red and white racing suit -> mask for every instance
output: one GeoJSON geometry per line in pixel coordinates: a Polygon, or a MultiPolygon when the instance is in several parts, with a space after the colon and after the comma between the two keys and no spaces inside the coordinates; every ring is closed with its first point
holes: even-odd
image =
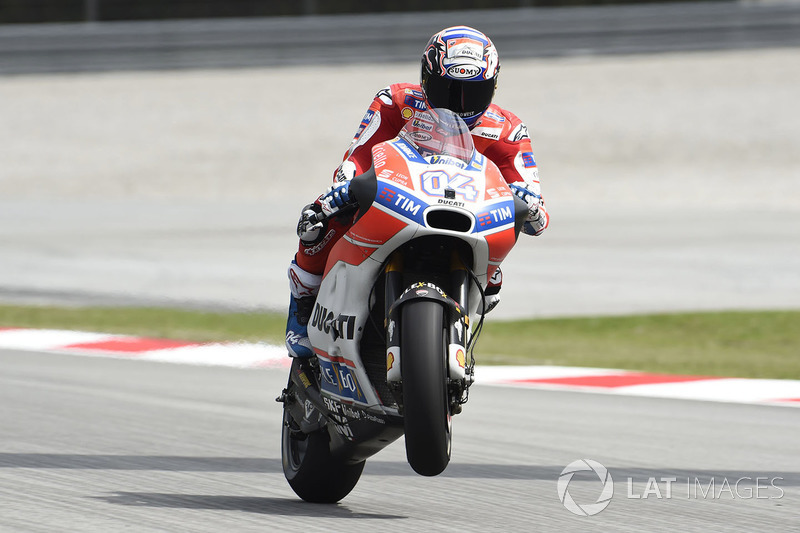
{"type": "MultiPolygon", "coordinates": [[[[334,175],[334,183],[365,172],[372,166],[372,146],[394,138],[416,111],[428,109],[419,84],[400,83],[391,85],[378,93],[364,116],[344,159],[355,165],[355,174],[342,171],[344,167],[339,167],[334,175]]],[[[508,183],[527,184],[537,195],[541,195],[537,169],[527,128],[516,115],[492,103],[471,132],[476,149],[495,163],[508,183]]],[[[295,260],[297,265],[310,274],[321,274],[324,270],[327,258],[333,245],[350,227],[352,220],[332,217],[314,243],[301,242],[295,260]]],[[[529,234],[540,235],[549,224],[549,218],[542,198],[536,220],[530,221],[529,234]]],[[[490,286],[496,285],[498,291],[501,280],[499,274],[491,280],[490,286]]]]}

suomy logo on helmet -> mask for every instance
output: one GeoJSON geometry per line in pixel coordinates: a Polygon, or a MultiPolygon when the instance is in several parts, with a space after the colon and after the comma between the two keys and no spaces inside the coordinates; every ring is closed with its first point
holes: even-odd
{"type": "Polygon", "coordinates": [[[476,76],[481,72],[481,68],[473,65],[460,64],[451,66],[447,70],[447,74],[454,78],[471,78],[476,76]]]}

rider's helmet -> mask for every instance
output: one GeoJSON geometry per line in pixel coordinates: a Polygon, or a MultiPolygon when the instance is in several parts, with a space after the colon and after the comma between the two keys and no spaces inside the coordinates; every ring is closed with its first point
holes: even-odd
{"type": "Polygon", "coordinates": [[[431,37],[422,56],[421,79],[421,86],[429,107],[450,109],[459,115],[470,128],[474,126],[491,103],[494,95],[500,65],[498,54],[491,40],[482,32],[466,26],[456,26],[442,30],[431,37]]]}

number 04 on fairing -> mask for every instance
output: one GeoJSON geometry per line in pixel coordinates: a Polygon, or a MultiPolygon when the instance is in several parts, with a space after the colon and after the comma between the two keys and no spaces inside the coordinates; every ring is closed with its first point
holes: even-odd
{"type": "Polygon", "coordinates": [[[461,411],[473,379],[474,344],[482,318],[482,290],[515,243],[529,208],[512,193],[495,164],[476,151],[468,128],[458,116],[447,110],[417,111],[396,138],[373,147],[373,166],[369,171],[353,179],[350,186],[352,227],[331,250],[308,330],[317,359],[308,366],[294,360],[288,385],[279,399],[284,403],[282,449],[284,473],[294,491],[303,499],[316,502],[335,502],[346,496],[358,482],[365,460],[404,434],[408,462],[417,473],[430,476],[440,474],[450,461],[452,416],[461,411]]]}

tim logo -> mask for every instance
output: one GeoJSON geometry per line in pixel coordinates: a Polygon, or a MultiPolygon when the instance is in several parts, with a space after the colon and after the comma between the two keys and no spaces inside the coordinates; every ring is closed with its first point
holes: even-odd
{"type": "Polygon", "coordinates": [[[502,206],[500,207],[477,215],[478,223],[480,227],[494,226],[496,224],[502,224],[514,219],[514,215],[510,206],[502,206]]]}
{"type": "Polygon", "coordinates": [[[406,195],[398,191],[396,191],[388,187],[384,187],[377,196],[379,198],[385,201],[386,205],[393,206],[413,216],[417,215],[424,204],[417,199],[406,195]]]}
{"type": "Polygon", "coordinates": [[[533,153],[531,152],[526,152],[522,153],[522,161],[525,168],[531,168],[536,166],[536,162],[535,162],[533,153]]]}
{"type": "Polygon", "coordinates": [[[406,95],[404,99],[405,104],[418,110],[425,110],[426,108],[424,101],[415,97],[411,95],[406,95]]]}

